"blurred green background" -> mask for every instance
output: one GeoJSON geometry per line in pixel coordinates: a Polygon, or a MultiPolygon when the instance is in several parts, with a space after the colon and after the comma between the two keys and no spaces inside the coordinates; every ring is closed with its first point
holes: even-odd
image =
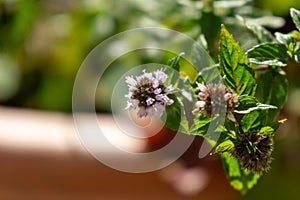
{"type": "MultiPolygon", "coordinates": [[[[220,24],[225,23],[246,50],[257,42],[239,23],[234,15],[240,15],[246,18],[255,19],[257,23],[264,25],[272,32],[278,31],[289,32],[295,28],[289,16],[289,7],[300,9],[300,1],[293,0],[219,1],[205,0],[201,1],[185,0],[66,0],[0,0],[0,104],[3,105],[55,111],[72,112],[72,88],[76,73],[87,54],[98,44],[107,38],[126,30],[133,28],[149,26],[167,27],[184,33],[199,40],[199,34],[203,34],[208,42],[208,49],[214,59],[217,54],[217,43],[220,24]],[[273,15],[280,16],[271,19],[263,17],[273,15]]],[[[300,70],[297,66],[290,66],[287,70],[290,83],[290,97],[283,115],[289,119],[278,135],[273,165],[273,169],[261,179],[257,187],[250,191],[245,199],[300,199],[299,189],[300,185],[300,128],[299,124],[300,108],[299,102],[300,98],[300,81],[298,77],[300,70]]],[[[135,66],[144,63],[147,59],[136,56],[132,56],[125,61],[129,65],[135,66]]],[[[98,112],[109,112],[109,101],[100,100],[96,103],[98,112]]],[[[107,88],[104,95],[109,96],[111,90],[107,88]]],[[[107,77],[107,86],[110,85],[107,77]]]]}

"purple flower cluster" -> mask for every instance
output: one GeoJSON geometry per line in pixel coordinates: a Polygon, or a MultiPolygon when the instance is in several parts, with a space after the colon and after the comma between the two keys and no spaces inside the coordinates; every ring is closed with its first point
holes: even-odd
{"type": "Polygon", "coordinates": [[[201,111],[204,111],[207,116],[211,118],[212,107],[217,106],[226,106],[226,107],[228,111],[232,111],[234,108],[238,106],[238,101],[239,97],[238,95],[231,92],[225,85],[221,84],[208,84],[207,86],[201,83],[197,83],[199,91],[198,96],[199,100],[196,103],[196,109],[192,112],[195,114],[201,111]]]}
{"type": "Polygon", "coordinates": [[[166,87],[165,84],[169,76],[161,70],[157,70],[152,73],[149,73],[144,70],[142,75],[134,77],[132,76],[128,76],[125,78],[129,88],[129,91],[127,95],[124,96],[130,100],[128,100],[126,109],[134,109],[139,108],[138,117],[146,117],[161,116],[165,109],[165,107],[170,105],[174,103],[174,100],[167,95],[174,93],[174,86],[170,85],[166,87]]]}

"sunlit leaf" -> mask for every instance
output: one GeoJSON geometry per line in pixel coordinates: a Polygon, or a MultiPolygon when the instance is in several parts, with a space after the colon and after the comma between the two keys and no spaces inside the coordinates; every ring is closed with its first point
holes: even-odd
{"type": "Polygon", "coordinates": [[[208,118],[201,113],[194,119],[193,127],[192,125],[191,132],[194,134],[200,136],[205,136],[205,135],[207,132],[209,125],[211,121],[211,118],[208,118]]]}
{"type": "Polygon", "coordinates": [[[256,83],[253,70],[249,67],[248,63],[248,59],[239,45],[230,34],[223,25],[221,30],[220,53],[219,57],[220,65],[220,71],[223,77],[225,75],[225,82],[227,86],[240,95],[246,94],[251,95],[255,93],[256,83]]]}
{"type": "Polygon", "coordinates": [[[251,63],[262,65],[279,66],[286,66],[288,63],[288,57],[287,50],[283,45],[276,43],[264,43],[256,46],[247,51],[247,54],[251,63]]]}
{"type": "Polygon", "coordinates": [[[180,53],[179,55],[169,60],[167,64],[169,66],[177,71],[179,71],[180,67],[180,66],[179,62],[181,58],[184,54],[185,53],[180,53]]]}
{"type": "Polygon", "coordinates": [[[230,139],[226,140],[217,146],[214,151],[215,153],[219,153],[226,152],[230,150],[234,147],[234,143],[230,140],[228,140],[230,139]]]}

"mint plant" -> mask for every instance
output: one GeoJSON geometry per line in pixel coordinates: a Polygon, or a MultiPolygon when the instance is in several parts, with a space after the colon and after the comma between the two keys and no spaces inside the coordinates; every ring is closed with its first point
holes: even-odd
{"type": "Polygon", "coordinates": [[[256,36],[259,43],[245,52],[224,25],[221,26],[219,44],[218,64],[203,69],[194,77],[184,76],[186,69],[180,67],[181,54],[174,58],[168,63],[168,67],[172,68],[180,72],[181,76],[174,85],[165,85],[170,77],[162,70],[151,73],[145,73],[135,78],[127,77],[126,81],[129,85],[129,92],[128,96],[129,101],[128,108],[139,108],[138,116],[143,117],[158,112],[160,117],[165,110],[165,125],[171,129],[190,135],[196,135],[204,138],[214,147],[211,153],[220,154],[226,174],[231,185],[237,190],[244,194],[255,185],[261,176],[271,169],[274,136],[276,131],[286,119],[278,119],[279,114],[285,103],[287,98],[288,82],[284,71],[291,63],[300,65],[300,11],[292,8],[291,15],[297,29],[287,34],[277,33],[273,35],[260,25],[253,25],[242,19],[243,25],[256,36]],[[192,90],[188,91],[178,87],[180,81],[188,81],[191,86],[192,90]],[[181,108],[186,106],[184,99],[192,101],[194,107],[190,110],[181,108]],[[213,136],[208,130],[212,124],[214,134],[218,133],[219,137],[213,136]],[[194,100],[186,97],[183,91],[190,93],[194,96],[194,100]],[[187,112],[193,113],[192,123],[186,116],[187,112]],[[215,75],[216,69],[220,72],[221,78],[215,75]],[[179,112],[185,112],[182,116],[179,112]]]}

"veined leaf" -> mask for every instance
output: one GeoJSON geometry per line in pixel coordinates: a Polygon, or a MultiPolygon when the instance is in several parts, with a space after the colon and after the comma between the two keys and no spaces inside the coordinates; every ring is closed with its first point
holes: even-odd
{"type": "Polygon", "coordinates": [[[276,43],[263,43],[252,48],[246,52],[248,56],[251,63],[263,65],[276,66],[286,66],[288,63],[288,57],[287,49],[283,45],[276,43]]]}
{"type": "Polygon", "coordinates": [[[255,174],[245,170],[241,169],[241,167],[238,160],[230,155],[231,154],[226,152],[221,154],[223,165],[228,179],[233,188],[234,188],[239,191],[243,194],[246,194],[248,190],[250,190],[257,182],[260,177],[260,175],[259,174],[255,174]]]}
{"type": "Polygon", "coordinates": [[[300,32],[300,11],[293,8],[290,9],[290,14],[292,18],[295,25],[300,32]]]}
{"type": "Polygon", "coordinates": [[[195,118],[194,121],[193,126],[192,124],[191,132],[192,134],[204,137],[207,132],[209,125],[212,120],[213,119],[209,118],[206,117],[202,114],[201,114],[195,118]]]}
{"type": "Polygon", "coordinates": [[[285,103],[287,99],[288,89],[288,82],[284,71],[280,69],[277,70],[273,69],[275,70],[270,70],[264,73],[261,82],[261,91],[262,97],[261,101],[266,104],[270,104],[275,106],[279,109],[275,110],[270,110],[266,113],[268,118],[268,122],[272,122],[282,108],[285,103]]]}
{"type": "Polygon", "coordinates": [[[247,114],[242,118],[241,123],[243,131],[246,132],[253,130],[259,130],[263,127],[266,126],[267,122],[267,118],[266,114],[267,110],[256,110],[247,114]]]}
{"type": "Polygon", "coordinates": [[[247,114],[253,111],[258,110],[264,110],[273,109],[277,109],[277,107],[272,105],[265,104],[259,103],[259,102],[255,97],[251,96],[241,96],[239,100],[239,105],[234,111],[235,113],[242,114],[247,114]]]}
{"type": "Polygon", "coordinates": [[[233,37],[227,30],[223,24],[221,30],[220,53],[219,59],[220,63],[220,71],[223,77],[225,75],[225,84],[229,87],[239,95],[247,94],[248,95],[252,95],[255,93],[256,83],[254,76],[254,73],[252,69],[249,65],[247,56],[244,53],[237,41],[235,41],[233,37]]]}

